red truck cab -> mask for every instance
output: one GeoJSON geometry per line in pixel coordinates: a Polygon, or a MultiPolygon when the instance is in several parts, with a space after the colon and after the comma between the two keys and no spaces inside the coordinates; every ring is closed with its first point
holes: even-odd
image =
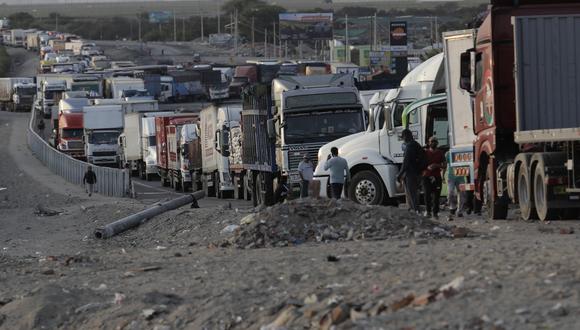
{"type": "Polygon", "coordinates": [[[57,149],[60,151],[78,159],[84,159],[85,155],[84,153],[83,132],[83,113],[75,113],[61,112],[59,116],[57,132],[57,149]]]}
{"type": "Polygon", "coordinates": [[[462,54],[462,87],[471,93],[474,103],[473,111],[474,129],[476,137],[474,142],[475,192],[477,198],[486,204],[490,218],[501,219],[506,218],[509,202],[506,191],[507,168],[521,149],[514,141],[514,133],[516,129],[516,86],[514,76],[515,59],[514,50],[514,29],[511,17],[566,14],[573,12],[580,13],[580,5],[577,0],[492,0],[487,16],[479,28],[473,49],[462,54]]]}

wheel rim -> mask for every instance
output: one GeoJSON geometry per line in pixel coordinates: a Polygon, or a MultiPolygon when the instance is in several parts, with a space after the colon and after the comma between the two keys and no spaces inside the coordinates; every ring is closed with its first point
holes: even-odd
{"type": "Polygon", "coordinates": [[[545,195],[545,188],[543,182],[543,176],[541,175],[536,175],[535,180],[535,202],[539,213],[540,211],[541,210],[546,209],[546,202],[544,197],[545,195]]]}
{"type": "Polygon", "coordinates": [[[372,203],[376,197],[377,191],[374,183],[369,180],[365,179],[357,183],[355,190],[355,194],[357,202],[361,204],[367,205],[372,203]]]}
{"type": "MultiPolygon", "coordinates": [[[[529,184],[527,176],[520,174],[518,181],[518,199],[520,208],[521,216],[524,220],[529,220],[531,213],[531,198],[529,188],[529,184]]],[[[519,170],[522,171],[523,169],[519,170]]]]}

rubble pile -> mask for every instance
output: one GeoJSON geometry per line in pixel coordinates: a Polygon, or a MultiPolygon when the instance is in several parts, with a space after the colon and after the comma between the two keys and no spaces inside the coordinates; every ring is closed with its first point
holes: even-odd
{"type": "Polygon", "coordinates": [[[239,248],[281,247],[300,244],[307,242],[318,242],[360,240],[384,240],[390,238],[427,238],[454,237],[454,229],[426,219],[402,209],[391,207],[362,205],[346,200],[310,199],[299,199],[267,208],[243,218],[239,227],[228,231],[233,232],[233,236],[221,243],[221,246],[233,246],[239,248]]]}
{"type": "Polygon", "coordinates": [[[450,282],[438,288],[434,288],[422,294],[416,295],[412,293],[389,302],[384,300],[363,302],[358,303],[346,301],[343,296],[333,295],[322,300],[322,296],[314,294],[307,296],[304,300],[292,299],[281,305],[281,309],[276,313],[271,323],[261,326],[259,330],[275,330],[297,328],[314,328],[323,330],[335,328],[339,325],[345,325],[345,328],[350,328],[357,324],[365,328],[365,324],[376,318],[408,308],[419,308],[442,300],[449,299],[460,293],[464,286],[465,278],[460,276],[450,282]]]}

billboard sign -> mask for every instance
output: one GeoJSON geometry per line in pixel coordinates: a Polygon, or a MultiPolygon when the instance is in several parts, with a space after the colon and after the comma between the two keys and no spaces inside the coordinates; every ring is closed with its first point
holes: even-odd
{"type": "Polygon", "coordinates": [[[150,12],[149,15],[149,23],[156,24],[158,24],[169,23],[173,15],[174,14],[170,11],[159,11],[155,12],[150,12]]]}
{"type": "Polygon", "coordinates": [[[399,21],[399,22],[394,21],[390,23],[390,43],[392,51],[407,51],[407,41],[408,37],[407,30],[408,32],[407,26],[407,22],[403,22],[399,21]]]}
{"type": "Polygon", "coordinates": [[[284,13],[279,15],[280,36],[281,40],[329,40],[333,39],[333,13],[284,13]]]}

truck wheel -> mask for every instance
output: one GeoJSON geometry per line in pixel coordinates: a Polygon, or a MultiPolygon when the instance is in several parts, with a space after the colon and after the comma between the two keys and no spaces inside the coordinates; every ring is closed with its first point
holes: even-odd
{"type": "MultiPolygon", "coordinates": [[[[485,180],[483,186],[483,193],[484,203],[486,206],[488,219],[493,220],[507,219],[508,208],[508,204],[505,195],[501,198],[497,196],[493,193],[494,182],[493,177],[494,179],[493,167],[488,165],[485,174],[485,180]]],[[[490,159],[490,162],[494,161],[490,159]]]]}
{"type": "Polygon", "coordinates": [[[537,215],[534,204],[532,186],[530,178],[530,170],[527,163],[522,162],[519,169],[517,181],[517,189],[519,205],[520,210],[522,219],[527,221],[531,219],[535,219],[537,215]]]}
{"type": "Polygon", "coordinates": [[[252,176],[252,203],[254,207],[256,207],[263,204],[262,187],[262,179],[260,174],[253,171],[252,176]]]}
{"type": "Polygon", "coordinates": [[[536,169],[534,175],[534,200],[536,207],[537,212],[539,219],[543,221],[548,220],[554,219],[558,214],[559,209],[550,208],[548,204],[548,193],[549,189],[546,184],[546,176],[544,170],[544,164],[539,163],[536,169]]]}
{"type": "Polygon", "coordinates": [[[355,202],[364,205],[377,205],[382,203],[384,194],[384,191],[382,183],[379,177],[373,171],[361,171],[356,174],[349,185],[348,194],[351,199],[355,202]]]}
{"type": "Polygon", "coordinates": [[[236,175],[233,177],[234,191],[234,199],[242,199],[243,197],[243,185],[240,180],[240,177],[236,175]]]}
{"type": "Polygon", "coordinates": [[[248,201],[252,200],[252,186],[250,180],[250,175],[247,173],[242,176],[244,192],[243,197],[244,200],[248,201]]]}

